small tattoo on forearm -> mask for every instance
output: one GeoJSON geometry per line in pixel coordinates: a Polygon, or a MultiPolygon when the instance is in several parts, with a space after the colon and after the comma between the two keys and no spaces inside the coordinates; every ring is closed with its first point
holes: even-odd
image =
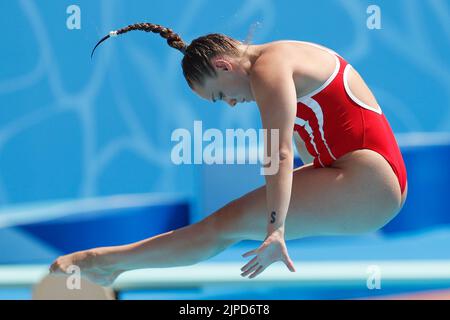
{"type": "Polygon", "coordinates": [[[276,213],[277,212],[273,211],[271,213],[271,218],[270,223],[274,223],[276,219],[275,216],[276,218],[276,213]]]}

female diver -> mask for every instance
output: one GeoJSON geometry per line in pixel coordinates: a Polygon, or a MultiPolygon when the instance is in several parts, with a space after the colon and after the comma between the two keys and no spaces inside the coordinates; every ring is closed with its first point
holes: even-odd
{"type": "MultiPolygon", "coordinates": [[[[139,23],[111,32],[101,40],[94,49],[107,38],[135,30],[157,33],[167,40],[168,45],[183,53],[182,70],[188,85],[198,96],[211,102],[224,101],[233,107],[239,103],[256,101],[264,130],[279,129],[278,147],[270,156],[271,161],[277,161],[278,173],[265,176],[265,185],[229,203],[199,222],[134,243],[120,246],[96,248],[59,257],[50,267],[51,273],[64,273],[70,265],[77,265],[85,277],[101,285],[110,285],[122,272],[140,268],[159,268],[191,265],[214,256],[237,242],[247,239],[263,241],[260,246],[244,254],[243,257],[255,256],[241,268],[242,276],[252,278],[260,274],[271,264],[277,261],[283,261],[291,272],[295,270],[284,240],[321,235],[351,235],[375,231],[390,221],[401,209],[407,194],[406,170],[399,148],[386,118],[372,93],[356,70],[334,51],[312,43],[296,41],[278,41],[256,45],[248,45],[222,34],[210,34],[197,38],[188,45],[171,29],[149,23],[139,23]],[[293,139],[304,165],[293,170],[293,139]]],[[[271,143],[269,134],[266,146],[271,143]]]]}

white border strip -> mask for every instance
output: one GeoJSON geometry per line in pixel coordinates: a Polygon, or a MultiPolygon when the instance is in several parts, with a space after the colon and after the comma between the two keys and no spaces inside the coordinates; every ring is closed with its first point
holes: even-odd
{"type": "MultiPolygon", "coordinates": [[[[274,264],[258,277],[250,280],[239,275],[243,262],[209,263],[205,262],[193,266],[183,267],[165,268],[136,270],[125,273],[118,278],[112,288],[118,290],[143,289],[160,288],[177,288],[208,285],[270,285],[284,286],[305,285],[313,287],[336,285],[365,287],[369,274],[369,266],[377,266],[380,270],[382,283],[394,283],[403,285],[433,283],[450,283],[450,260],[400,260],[396,261],[354,261],[350,262],[334,261],[311,262],[297,261],[293,263],[297,266],[297,272],[292,273],[281,263],[274,264]]],[[[31,287],[39,282],[42,278],[48,274],[48,266],[36,265],[9,265],[0,267],[0,288],[11,287],[31,287]]]]}

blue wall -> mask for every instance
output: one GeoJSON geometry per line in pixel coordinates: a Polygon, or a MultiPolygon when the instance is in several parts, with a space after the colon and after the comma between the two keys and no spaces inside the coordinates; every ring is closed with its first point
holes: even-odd
{"type": "Polygon", "coordinates": [[[258,43],[281,39],[297,39],[319,43],[338,51],[357,68],[374,92],[396,133],[419,131],[450,131],[449,93],[450,81],[449,61],[450,51],[450,4],[447,0],[425,1],[418,0],[376,1],[349,0],[289,1],[260,0],[250,1],[71,1],[59,0],[37,1],[18,0],[14,1],[0,1],[0,29],[2,33],[0,56],[0,206],[52,199],[87,197],[120,193],[157,192],[180,192],[196,198],[200,189],[198,176],[199,166],[176,166],[170,161],[171,133],[176,128],[192,129],[194,120],[202,119],[204,128],[241,128],[260,127],[258,111],[255,105],[244,105],[232,110],[224,104],[210,104],[193,95],[183,79],[180,66],[181,55],[166,45],[163,39],[155,35],[136,32],[104,43],[91,62],[89,54],[96,41],[109,31],[136,22],[147,21],[171,27],[187,41],[210,32],[222,32],[241,40],[246,39],[250,26],[258,22],[252,41],[258,43]],[[366,26],[368,4],[380,5],[382,17],[382,30],[369,30],[366,26]],[[81,9],[81,30],[69,30],[66,26],[66,7],[76,3],[81,9]]]}

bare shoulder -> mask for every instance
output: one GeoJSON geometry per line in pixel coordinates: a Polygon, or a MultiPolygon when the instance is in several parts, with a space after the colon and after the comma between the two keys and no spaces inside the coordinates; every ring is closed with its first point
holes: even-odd
{"type": "Polygon", "coordinates": [[[304,61],[307,62],[313,58],[320,58],[324,56],[330,56],[329,51],[334,51],[319,44],[309,42],[292,40],[280,40],[271,42],[261,45],[261,60],[270,59],[276,59],[277,62],[283,62],[286,64],[290,64],[294,63],[296,65],[300,62],[304,61]]]}
{"type": "Polygon", "coordinates": [[[336,62],[334,55],[330,54],[330,49],[313,43],[290,40],[281,40],[279,41],[271,42],[263,45],[260,56],[252,67],[251,78],[255,77],[255,79],[264,78],[264,81],[280,82],[289,78],[294,80],[297,96],[301,96],[309,92],[318,87],[329,78],[334,70],[336,62]]]}
{"type": "Polygon", "coordinates": [[[282,52],[282,48],[278,48],[281,50],[278,50],[274,47],[270,47],[264,49],[261,54],[255,62],[252,67],[251,71],[251,75],[259,75],[262,73],[268,72],[278,68],[283,71],[289,66],[290,62],[286,55],[285,48],[282,52]]]}
{"type": "Polygon", "coordinates": [[[250,74],[250,85],[255,94],[255,98],[259,97],[259,98],[263,97],[267,99],[276,97],[283,93],[286,86],[295,85],[292,76],[292,69],[289,64],[279,55],[275,53],[270,53],[260,57],[254,64],[250,74]]]}
{"type": "Polygon", "coordinates": [[[258,105],[261,110],[266,110],[269,112],[276,110],[281,111],[286,106],[290,107],[296,103],[296,92],[295,83],[293,77],[293,70],[290,62],[285,55],[271,48],[264,51],[253,64],[250,74],[250,84],[253,94],[258,105]]]}
{"type": "Polygon", "coordinates": [[[292,64],[290,60],[287,56],[287,51],[284,44],[270,43],[264,47],[260,55],[253,65],[250,74],[250,80],[253,85],[258,86],[274,86],[289,79],[292,80],[292,64]]]}

